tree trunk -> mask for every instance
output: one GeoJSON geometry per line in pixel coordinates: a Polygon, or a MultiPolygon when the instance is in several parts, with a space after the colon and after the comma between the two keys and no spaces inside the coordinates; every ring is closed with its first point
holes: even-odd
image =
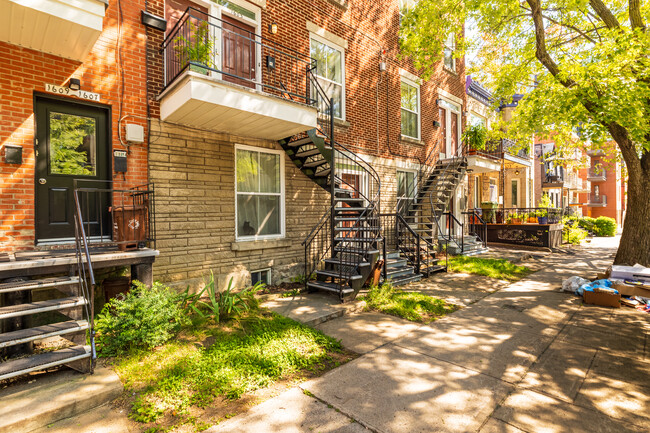
{"type": "Polygon", "coordinates": [[[637,263],[650,268],[650,169],[640,164],[635,164],[631,168],[628,164],[628,171],[629,177],[627,206],[623,232],[617,254],[614,263],[632,265],[637,263]]]}

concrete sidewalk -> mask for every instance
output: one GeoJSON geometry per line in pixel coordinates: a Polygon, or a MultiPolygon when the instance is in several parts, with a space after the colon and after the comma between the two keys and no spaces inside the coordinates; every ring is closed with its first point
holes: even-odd
{"type": "Polygon", "coordinates": [[[346,347],[365,355],[316,379],[299,386],[304,392],[290,391],[220,425],[210,428],[209,432],[313,432],[358,432],[362,426],[377,432],[589,432],[644,432],[650,429],[650,314],[627,309],[612,309],[582,305],[580,299],[558,291],[562,281],[572,275],[593,276],[611,263],[616,244],[596,241],[570,255],[550,254],[538,259],[544,268],[524,280],[509,285],[434,323],[423,326],[373,313],[350,314],[317,326],[326,333],[342,340],[346,347]],[[341,416],[345,416],[349,423],[341,424],[341,416]],[[269,418],[272,423],[255,422],[269,418]],[[288,407],[300,408],[289,412],[288,407]]]}

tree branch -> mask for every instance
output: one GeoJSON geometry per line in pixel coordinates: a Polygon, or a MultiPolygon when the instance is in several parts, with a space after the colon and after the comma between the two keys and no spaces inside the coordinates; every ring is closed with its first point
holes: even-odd
{"type": "Polygon", "coordinates": [[[605,24],[608,28],[612,29],[620,27],[620,24],[616,18],[602,0],[588,0],[591,6],[600,18],[605,24]]]}
{"type": "Polygon", "coordinates": [[[640,9],[640,0],[629,0],[629,15],[630,23],[633,29],[639,28],[645,31],[645,24],[642,17],[640,9]]]}

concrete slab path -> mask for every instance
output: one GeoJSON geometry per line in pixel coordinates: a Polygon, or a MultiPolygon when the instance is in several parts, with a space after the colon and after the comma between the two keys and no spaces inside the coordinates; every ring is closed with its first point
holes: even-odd
{"type": "MultiPolygon", "coordinates": [[[[592,277],[611,263],[617,239],[595,239],[590,245],[564,254],[550,254],[535,258],[541,270],[518,282],[489,290],[475,301],[469,297],[464,309],[428,325],[417,325],[394,318],[384,319],[371,312],[347,315],[319,325],[319,329],[342,340],[343,345],[365,355],[299,387],[306,393],[294,389],[214,428],[209,432],[273,432],[352,431],[360,425],[377,432],[478,432],[485,433],[582,432],[589,433],[622,432],[646,432],[650,429],[650,314],[627,309],[612,309],[583,305],[578,298],[559,292],[562,281],[572,275],[592,277]],[[333,427],[342,415],[353,421],[345,428],[333,427]],[[295,407],[291,415],[281,417],[281,408],[295,407]],[[305,393],[318,399],[320,404],[305,400],[305,393]]],[[[425,280],[409,289],[428,291],[425,280]]]]}

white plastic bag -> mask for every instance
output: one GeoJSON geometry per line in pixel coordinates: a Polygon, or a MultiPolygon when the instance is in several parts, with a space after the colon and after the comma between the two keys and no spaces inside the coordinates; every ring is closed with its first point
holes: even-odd
{"type": "Polygon", "coordinates": [[[573,276],[564,281],[562,285],[562,291],[574,293],[575,294],[582,285],[591,283],[590,281],[583,278],[577,276],[573,276]]]}

